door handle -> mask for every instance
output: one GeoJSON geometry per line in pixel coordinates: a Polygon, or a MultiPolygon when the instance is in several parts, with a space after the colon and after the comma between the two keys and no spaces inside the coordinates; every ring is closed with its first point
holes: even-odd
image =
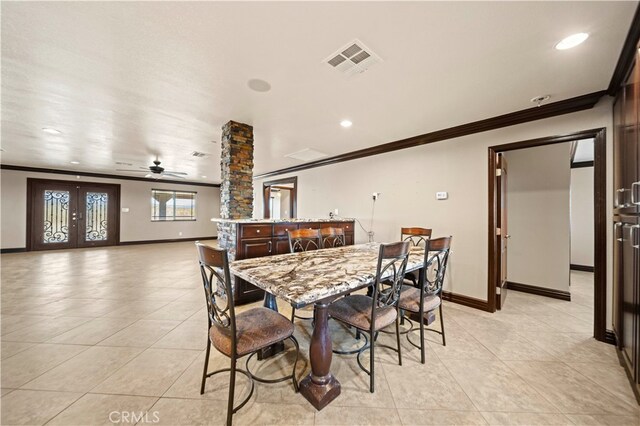
{"type": "Polygon", "coordinates": [[[272,251],[272,241],[269,241],[269,245],[268,252],[271,253],[272,251]]]}
{"type": "Polygon", "coordinates": [[[623,240],[622,233],[620,233],[620,237],[617,236],[619,235],[618,230],[622,230],[622,223],[618,222],[614,224],[614,235],[617,241],[622,242],[623,240]]]}
{"type": "Polygon", "coordinates": [[[636,249],[640,249],[640,242],[638,242],[638,234],[640,234],[639,229],[640,231],[640,225],[636,224],[637,225],[633,225],[629,228],[631,229],[630,234],[632,246],[636,249]]]}
{"type": "Polygon", "coordinates": [[[627,205],[624,201],[624,199],[622,205],[620,202],[620,194],[623,194],[623,199],[625,191],[628,191],[624,188],[620,188],[616,190],[614,200],[614,207],[626,207],[627,205]]]}
{"type": "Polygon", "coordinates": [[[631,204],[636,205],[640,205],[640,201],[637,201],[636,198],[636,187],[640,187],[640,181],[636,181],[631,184],[631,204]]]}

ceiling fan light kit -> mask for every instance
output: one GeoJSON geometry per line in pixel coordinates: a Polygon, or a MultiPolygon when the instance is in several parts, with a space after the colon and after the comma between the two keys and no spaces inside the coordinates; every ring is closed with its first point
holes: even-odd
{"type": "Polygon", "coordinates": [[[153,161],[153,165],[147,168],[141,167],[140,170],[128,169],[116,169],[116,171],[126,172],[145,173],[145,178],[149,178],[160,179],[165,176],[180,179],[185,179],[187,173],[183,172],[164,170],[166,169],[160,166],[161,162],[157,159],[153,161]]]}

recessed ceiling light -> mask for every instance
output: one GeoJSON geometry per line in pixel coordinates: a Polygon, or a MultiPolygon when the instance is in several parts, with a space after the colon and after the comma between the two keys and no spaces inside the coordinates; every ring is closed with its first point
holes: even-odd
{"type": "Polygon", "coordinates": [[[271,86],[267,81],[259,79],[250,79],[247,84],[249,88],[255,91],[260,92],[268,92],[271,88],[271,86]]]}
{"type": "Polygon", "coordinates": [[[208,176],[202,175],[201,178],[206,179],[207,177],[208,176]]]}
{"type": "Polygon", "coordinates": [[[341,126],[347,128],[351,127],[353,123],[349,120],[342,120],[340,123],[341,126]]]}
{"type": "Polygon", "coordinates": [[[585,41],[590,35],[586,33],[579,33],[568,36],[555,45],[556,50],[564,50],[572,48],[577,46],[585,41]]]}
{"type": "Polygon", "coordinates": [[[46,133],[54,135],[58,135],[62,133],[62,132],[56,129],[52,128],[44,127],[46,128],[42,128],[42,131],[46,133]]]}
{"type": "Polygon", "coordinates": [[[78,161],[70,161],[70,164],[77,165],[81,163],[78,161]]]}

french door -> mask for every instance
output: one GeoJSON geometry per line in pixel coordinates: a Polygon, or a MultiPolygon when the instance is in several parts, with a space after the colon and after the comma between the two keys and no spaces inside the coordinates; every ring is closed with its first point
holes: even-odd
{"type": "Polygon", "coordinates": [[[27,236],[28,250],[66,249],[71,248],[115,245],[119,243],[119,223],[120,185],[67,181],[28,179],[27,236]]]}

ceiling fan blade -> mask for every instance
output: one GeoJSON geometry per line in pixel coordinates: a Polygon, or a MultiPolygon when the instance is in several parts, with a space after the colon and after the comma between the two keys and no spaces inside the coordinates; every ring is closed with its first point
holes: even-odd
{"type": "Polygon", "coordinates": [[[179,172],[175,171],[165,170],[164,172],[165,174],[168,173],[179,175],[185,175],[185,176],[189,174],[184,172],[179,172]]]}
{"type": "Polygon", "coordinates": [[[163,176],[167,176],[176,178],[181,179],[185,179],[185,177],[183,176],[172,173],[168,173],[165,172],[161,175],[163,176]]]}
{"type": "Polygon", "coordinates": [[[143,170],[125,169],[116,169],[116,171],[130,172],[145,173],[149,171],[147,170],[143,170]]]}

